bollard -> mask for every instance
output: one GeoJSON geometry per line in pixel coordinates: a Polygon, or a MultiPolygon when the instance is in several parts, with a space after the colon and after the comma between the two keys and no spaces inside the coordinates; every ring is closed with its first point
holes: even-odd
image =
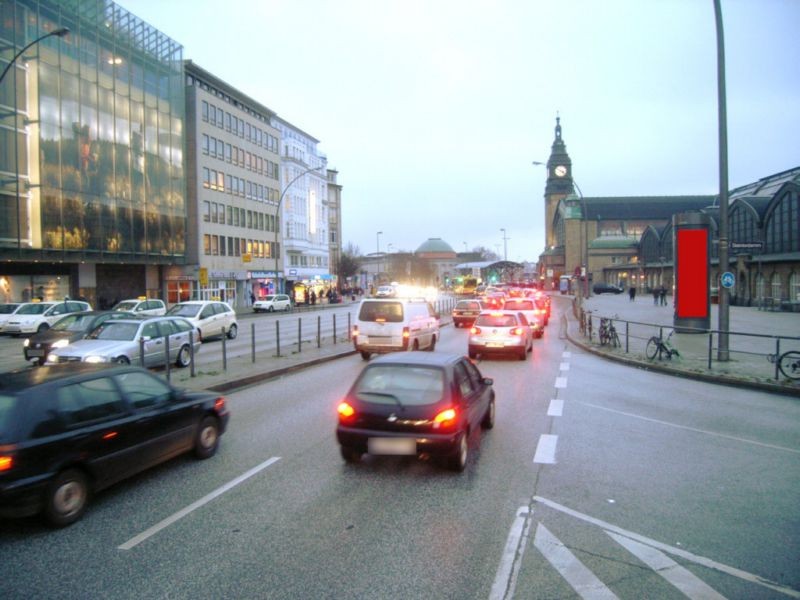
{"type": "Polygon", "coordinates": [[[222,347],[223,365],[223,371],[227,371],[227,361],[226,342],[227,338],[226,333],[224,325],[221,330],[222,347]]]}
{"type": "Polygon", "coordinates": [[[321,346],[321,315],[318,315],[317,320],[317,337],[316,335],[317,343],[318,350],[321,346]]]}
{"type": "Polygon", "coordinates": [[[171,374],[170,355],[170,338],[169,334],[164,337],[165,341],[165,368],[167,381],[170,381],[171,374]]]}
{"type": "Polygon", "coordinates": [[[302,341],[301,337],[302,333],[302,323],[301,325],[302,318],[298,316],[298,329],[297,348],[297,352],[300,353],[301,351],[301,347],[302,341]]]}
{"type": "Polygon", "coordinates": [[[280,323],[277,319],[275,322],[276,330],[276,356],[280,358],[280,334],[279,327],[280,323]]]}
{"type": "Polygon", "coordinates": [[[140,354],[139,359],[140,366],[143,367],[145,366],[144,351],[144,347],[145,341],[143,337],[140,337],[139,342],[139,350],[140,354]]]}
{"type": "Polygon", "coordinates": [[[337,340],[336,319],[336,315],[335,313],[332,315],[333,319],[333,345],[337,344],[337,340]]]}
{"type": "Polygon", "coordinates": [[[256,353],[255,330],[255,323],[251,323],[251,362],[254,363],[256,362],[256,353]]]}
{"type": "Polygon", "coordinates": [[[194,331],[189,331],[190,353],[190,358],[191,362],[190,367],[190,377],[195,377],[196,375],[195,367],[194,344],[194,331]]]}

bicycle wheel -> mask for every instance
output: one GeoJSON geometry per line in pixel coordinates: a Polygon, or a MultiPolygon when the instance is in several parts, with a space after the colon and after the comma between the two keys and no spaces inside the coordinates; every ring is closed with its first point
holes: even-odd
{"type": "Polygon", "coordinates": [[[617,333],[615,329],[610,335],[610,340],[612,347],[617,348],[621,346],[621,342],[617,333]]]}
{"type": "Polygon", "coordinates": [[[794,351],[790,351],[781,355],[779,365],[779,369],[784,376],[791,379],[800,379],[800,352],[794,351]]]}
{"type": "Polygon", "coordinates": [[[659,352],[660,344],[660,340],[657,336],[653,336],[648,340],[645,352],[646,356],[649,360],[653,360],[659,352]]]}
{"type": "Polygon", "coordinates": [[[598,334],[600,345],[605,345],[608,343],[609,339],[607,328],[603,327],[602,326],[599,330],[598,334]]]}

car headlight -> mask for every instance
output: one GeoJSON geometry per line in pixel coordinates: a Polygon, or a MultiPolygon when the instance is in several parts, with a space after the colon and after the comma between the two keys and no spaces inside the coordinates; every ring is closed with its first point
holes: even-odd
{"type": "Polygon", "coordinates": [[[68,345],[69,345],[69,340],[65,339],[59,339],[53,343],[51,347],[55,349],[56,348],[62,348],[68,345]]]}
{"type": "Polygon", "coordinates": [[[59,362],[58,361],[58,355],[52,353],[47,355],[46,362],[51,364],[59,362]]]}
{"type": "Polygon", "coordinates": [[[24,348],[25,348],[29,347],[30,343],[30,338],[26,338],[23,343],[24,348]]]}
{"type": "Polygon", "coordinates": [[[101,363],[108,362],[108,359],[106,357],[94,355],[90,355],[90,356],[85,357],[84,362],[91,363],[101,363]]]}

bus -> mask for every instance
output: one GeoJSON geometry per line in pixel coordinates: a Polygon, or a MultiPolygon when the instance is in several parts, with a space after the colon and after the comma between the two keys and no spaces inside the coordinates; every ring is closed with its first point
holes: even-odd
{"type": "Polygon", "coordinates": [[[454,294],[462,296],[466,296],[473,297],[479,284],[479,279],[473,276],[464,276],[462,277],[457,277],[454,289],[454,294]]]}

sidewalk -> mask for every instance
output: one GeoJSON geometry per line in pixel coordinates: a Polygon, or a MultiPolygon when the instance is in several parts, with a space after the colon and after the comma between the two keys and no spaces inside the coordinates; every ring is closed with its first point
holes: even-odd
{"type": "MultiPolygon", "coordinates": [[[[667,298],[668,306],[655,305],[651,296],[643,296],[631,302],[627,294],[604,294],[592,296],[584,301],[584,310],[592,310],[593,335],[591,340],[580,333],[578,321],[571,311],[573,296],[552,295],[568,315],[567,337],[574,343],[594,353],[638,367],[703,380],[785,394],[800,396],[800,382],[775,377],[775,365],[767,360],[767,355],[776,353],[778,336],[800,338],[800,316],[795,313],[762,311],[754,307],[729,307],[729,360],[723,363],[717,360],[719,335],[706,333],[674,333],[670,342],[680,353],[680,357],[669,360],[649,360],[643,355],[647,340],[662,328],[664,337],[672,331],[674,310],[671,297],[667,298]],[[600,345],[597,335],[600,317],[612,317],[623,346],[617,349],[600,345]]],[[[800,350],[800,339],[782,339],[779,351],[800,350]]],[[[711,304],[710,330],[718,330],[718,305],[711,304]]]]}

